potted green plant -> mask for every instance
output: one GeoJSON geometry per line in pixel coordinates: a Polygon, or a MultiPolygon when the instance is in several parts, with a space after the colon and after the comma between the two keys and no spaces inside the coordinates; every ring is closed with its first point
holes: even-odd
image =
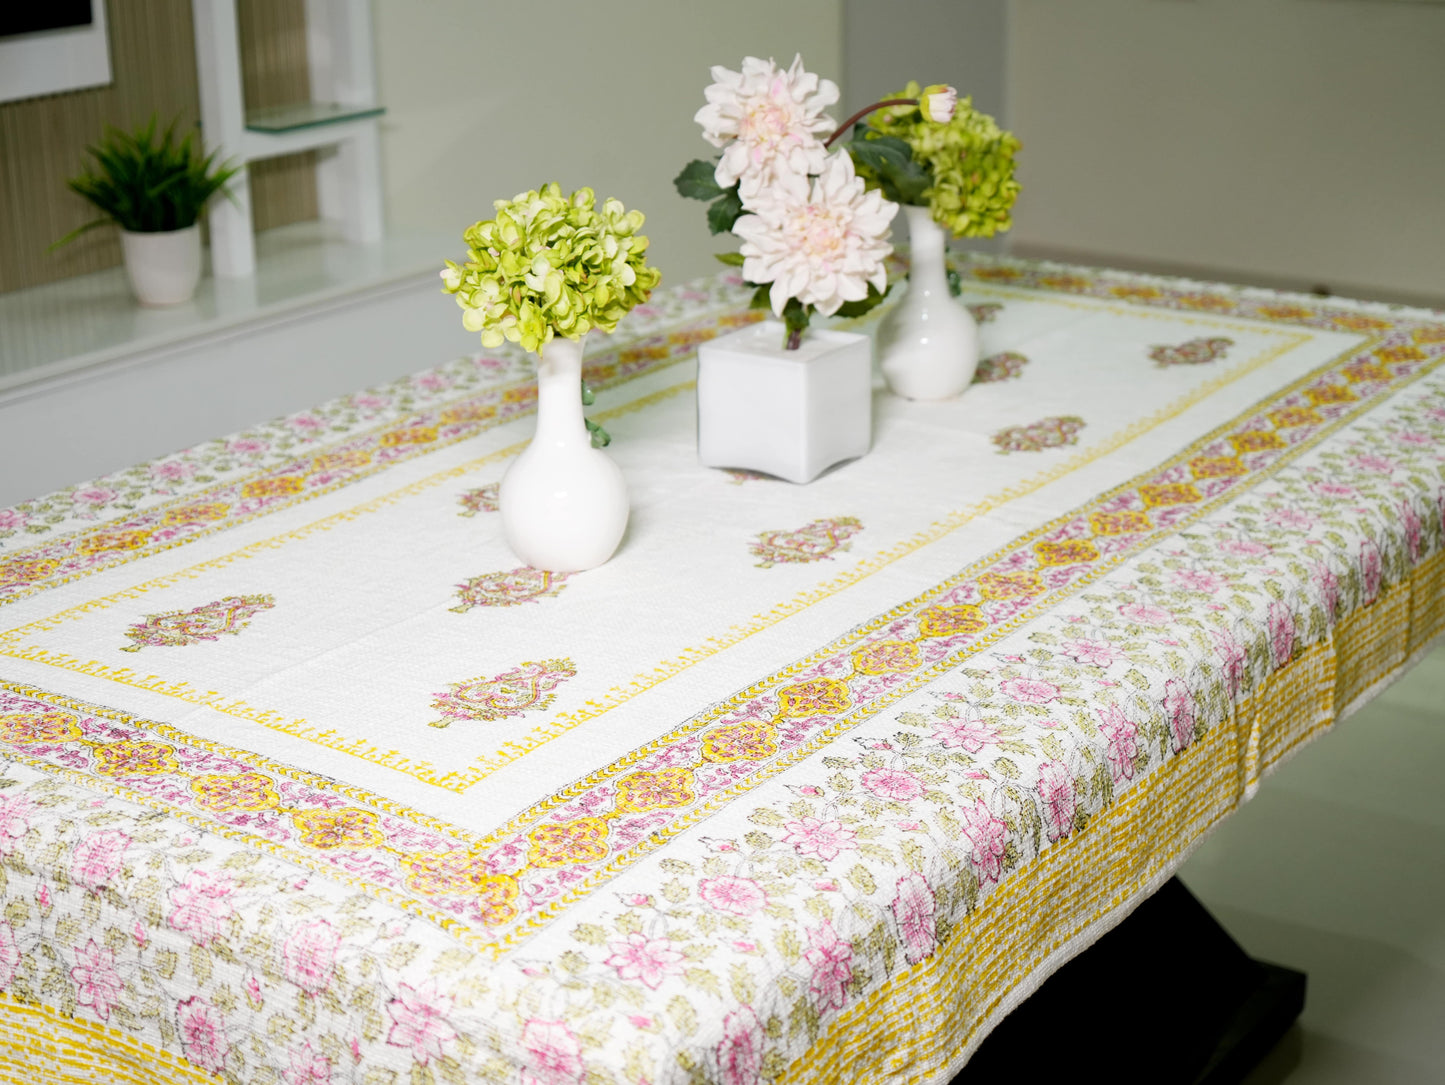
{"type": "Polygon", "coordinates": [[[155,116],[131,133],[108,127],[101,142],[86,149],[95,161],[91,169],[67,181],[70,188],[95,206],[102,214],[56,242],[57,247],[96,227],[112,222],[120,226],[126,271],[136,297],[142,305],[157,306],[184,302],[193,295],[201,272],[200,215],[207,203],[241,168],[216,161],[217,152],[203,154],[193,131],[178,139],[175,120],[160,134],[155,116]]]}

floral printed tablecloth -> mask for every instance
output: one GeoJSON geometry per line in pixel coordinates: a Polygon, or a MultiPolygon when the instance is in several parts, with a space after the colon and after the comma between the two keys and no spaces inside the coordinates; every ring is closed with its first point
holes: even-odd
{"type": "Polygon", "coordinates": [[[1442,314],[1033,264],[979,261],[964,276],[987,356],[974,389],[950,404],[910,404],[878,392],[873,452],[804,487],[695,464],[693,378],[696,343],[750,320],[740,288],[724,278],[666,292],[588,350],[588,374],[632,492],[633,522],[617,558],[599,570],[560,577],[517,566],[500,539],[495,485],[529,432],[536,393],[527,357],[483,353],[0,513],[0,1078],[17,1081],[508,1082],[541,1085],[947,1080],[997,1020],[1156,887],[1273,766],[1399,673],[1445,625],[1445,319],[1442,314]]]}

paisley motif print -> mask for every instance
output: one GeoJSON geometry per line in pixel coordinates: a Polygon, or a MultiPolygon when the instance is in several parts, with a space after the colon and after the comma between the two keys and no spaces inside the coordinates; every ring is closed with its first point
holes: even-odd
{"type": "Polygon", "coordinates": [[[1150,349],[1149,356],[1161,367],[1207,364],[1224,357],[1228,349],[1234,345],[1234,341],[1226,337],[1195,338],[1178,345],[1157,345],[1150,349]]]}
{"type": "Polygon", "coordinates": [[[1013,351],[1005,351],[982,359],[979,363],[972,383],[992,383],[1019,377],[1029,360],[1025,355],[1013,351]]]}
{"type": "Polygon", "coordinates": [[[1056,416],[1042,419],[1029,425],[1009,427],[995,433],[992,439],[1002,454],[1020,451],[1039,451],[1077,443],[1078,435],[1087,424],[1079,416],[1056,416]]]}
{"type": "Polygon", "coordinates": [[[564,586],[568,574],[551,572],[524,566],[512,570],[489,573],[468,580],[457,586],[458,605],[451,608],[454,612],[463,613],[475,606],[513,606],[558,595],[564,586]]]}
{"type": "Polygon", "coordinates": [[[125,634],[134,643],[121,647],[122,651],[137,652],[143,647],[171,647],[188,645],[204,641],[215,641],[223,634],[235,635],[248,625],[252,617],[259,611],[275,606],[274,597],[264,594],[228,597],[190,609],[146,616],[145,620],[130,627],[125,634]]]}
{"type": "Polygon", "coordinates": [[[457,515],[469,517],[481,512],[499,512],[499,483],[493,482],[478,488],[465,491],[457,498],[463,510],[457,515]]]}
{"type": "Polygon", "coordinates": [[[570,659],[551,659],[538,662],[524,662],[515,668],[492,677],[483,676],[451,684],[447,690],[436,694],[432,707],[441,712],[443,718],[430,724],[435,727],[446,727],[454,722],[468,720],[494,721],[546,708],[554,699],[554,691],[559,684],[577,674],[576,665],[570,659]]]}
{"type": "Polygon", "coordinates": [[[862,530],[862,523],[852,516],[813,521],[793,531],[775,530],[761,532],[750,546],[750,553],[761,560],[755,564],[760,568],[769,568],[776,564],[812,562],[832,558],[836,553],[850,549],[848,540],[862,530]]]}

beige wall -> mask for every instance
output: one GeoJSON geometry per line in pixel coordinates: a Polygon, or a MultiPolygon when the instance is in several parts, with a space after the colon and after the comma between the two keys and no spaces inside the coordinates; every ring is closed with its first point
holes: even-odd
{"type": "Polygon", "coordinates": [[[1021,196],[1012,240],[1017,252],[1074,251],[1294,285],[1445,303],[1445,5],[1357,0],[1012,0],[1008,81],[1011,122],[1025,145],[1020,157],[1021,196]]]}
{"type": "Polygon", "coordinates": [[[457,238],[453,259],[462,257],[461,230],[491,215],[492,201],[555,179],[568,190],[585,184],[645,211],[654,260],[671,283],[718,269],[710,254],[730,247],[707,234],[704,204],[677,197],[671,181],[689,159],[712,154],[693,121],[714,63],[736,68],[744,55],[774,56],[782,64],[801,51],[809,69],[841,82],[841,0],[628,0],[624,3],[540,2],[506,4],[473,0],[375,0],[379,96],[388,109],[382,125],[387,216],[392,227],[445,231],[457,238]]]}

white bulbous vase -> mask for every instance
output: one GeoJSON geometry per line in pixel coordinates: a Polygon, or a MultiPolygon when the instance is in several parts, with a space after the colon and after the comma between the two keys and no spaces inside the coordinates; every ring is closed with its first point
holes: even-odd
{"type": "Polygon", "coordinates": [[[950,295],[945,268],[946,237],[943,228],[933,221],[929,207],[903,206],[910,232],[910,276],[905,296],[880,321],[877,342],[882,371],[892,393],[911,400],[942,400],[957,396],[970,385],[978,365],[978,329],[968,308],[950,295]]]}
{"type": "Polygon", "coordinates": [[[553,572],[576,572],[599,566],[612,557],[625,531],[630,509],[622,472],[606,453],[593,447],[584,422],[581,398],[582,342],[557,336],[544,345],[539,355],[537,423],[533,440],[511,465],[500,484],[499,501],[504,536],[513,553],[530,567],[553,572]]]}

